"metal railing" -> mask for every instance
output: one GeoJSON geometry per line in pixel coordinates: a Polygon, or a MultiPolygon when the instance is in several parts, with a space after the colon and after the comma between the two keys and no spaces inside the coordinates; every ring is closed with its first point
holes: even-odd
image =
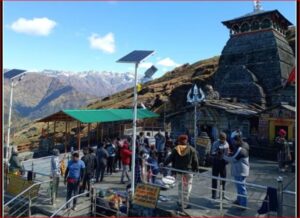
{"type": "MultiPolygon", "coordinates": [[[[268,187],[263,185],[245,182],[245,183],[230,179],[225,178],[217,177],[203,173],[187,171],[180,170],[168,167],[161,167],[159,171],[164,170],[170,171],[181,174],[189,174],[193,175],[193,182],[194,186],[192,192],[188,192],[186,189],[185,191],[182,184],[180,194],[179,194],[182,198],[178,200],[178,196],[172,199],[169,199],[169,203],[177,203],[180,210],[184,211],[186,206],[190,206],[204,210],[210,211],[212,210],[211,206],[207,206],[206,207],[204,203],[198,204],[195,199],[217,203],[218,205],[218,214],[213,215],[222,215],[237,216],[234,214],[235,210],[228,210],[232,208],[247,210],[247,215],[251,210],[252,216],[257,215],[257,211],[261,206],[264,202],[269,208],[269,199],[265,198],[267,191],[268,187]],[[222,181],[226,182],[227,186],[239,184],[243,184],[249,190],[247,196],[240,195],[235,192],[231,191],[223,190],[222,181]],[[219,188],[215,189],[205,186],[205,190],[196,188],[203,183],[206,178],[210,180],[215,179],[220,182],[219,188]],[[226,195],[238,196],[242,197],[247,198],[248,203],[247,207],[242,206],[234,203],[230,201],[226,195]],[[207,191],[211,191],[214,190],[219,193],[219,198],[215,199],[209,198],[210,193],[207,193],[207,191]],[[187,194],[190,194],[191,201],[187,201],[182,197],[187,194]],[[202,190],[202,193],[197,192],[202,190]],[[196,183],[197,187],[194,187],[196,183]],[[227,212],[224,210],[227,209],[227,212]]],[[[295,192],[287,190],[283,190],[282,178],[278,176],[277,181],[277,188],[276,186],[278,203],[277,208],[277,216],[283,216],[284,212],[283,208],[286,207],[294,208],[295,210],[295,205],[287,204],[284,203],[283,195],[295,196],[297,194],[295,192]]],[[[163,177],[158,174],[159,175],[151,175],[159,179],[163,177]]],[[[143,182],[152,184],[151,179],[143,182]]],[[[268,216],[270,213],[270,209],[267,212],[268,216]]],[[[181,182],[176,179],[177,183],[181,182]]],[[[145,165],[151,166],[151,164],[147,164],[145,165]]],[[[185,183],[182,180],[181,183],[185,183]]],[[[161,185],[153,184],[159,186],[161,185]]]]}
{"type": "MultiPolygon", "coordinates": [[[[50,217],[50,218],[55,217],[58,215],[63,217],[66,216],[70,216],[70,215],[72,212],[70,208],[72,207],[67,207],[67,205],[70,205],[72,201],[74,201],[76,198],[78,201],[78,198],[83,197],[90,193],[91,192],[85,192],[80,194],[79,194],[72,197],[67,201],[53,213],[50,217]],[[63,211],[64,210],[66,211],[63,211]]],[[[78,217],[78,212],[79,212],[83,210],[87,210],[85,209],[91,208],[91,203],[86,206],[85,204],[84,208],[80,208],[79,210],[76,210],[76,214],[78,217]]],[[[76,204],[77,207],[80,204],[76,204]]],[[[87,215],[86,213],[83,215],[87,215]]],[[[89,210],[88,214],[90,212],[89,210]]],[[[90,202],[89,200],[88,202],[90,202]]]]}
{"type": "MultiPolygon", "coordinates": [[[[92,215],[96,217],[106,217],[110,216],[119,217],[126,217],[127,215],[128,214],[121,213],[119,209],[114,208],[110,206],[110,202],[109,202],[103,198],[96,196],[93,198],[92,205],[92,215]]],[[[96,190],[95,191],[96,193],[96,190]]]]}
{"type": "Polygon", "coordinates": [[[94,187],[94,183],[92,182],[91,190],[74,196],[72,197],[67,201],[53,213],[50,217],[63,216],[61,217],[71,216],[74,214],[77,216],[103,216],[103,217],[108,215],[107,213],[113,214],[118,217],[122,217],[126,216],[126,214],[122,214],[119,210],[111,208],[108,201],[104,200],[104,199],[97,196],[98,189],[94,187]],[[72,211],[71,207],[66,208],[68,204],[69,206],[73,200],[77,198],[76,210],[72,211]],[[84,199],[80,202],[78,202],[80,198],[84,199]],[[87,198],[84,197],[87,195],[91,196],[87,198]],[[101,212],[101,208],[103,212],[102,214],[101,212]]]}
{"type": "Polygon", "coordinates": [[[25,215],[31,216],[32,212],[31,210],[34,204],[34,201],[40,198],[40,188],[41,187],[37,187],[47,183],[51,183],[52,179],[45,181],[37,182],[33,184],[21,192],[10,200],[4,204],[4,211],[6,211],[6,216],[15,217],[19,217],[25,215]],[[35,188],[38,188],[38,191],[35,196],[31,196],[35,188]]]}

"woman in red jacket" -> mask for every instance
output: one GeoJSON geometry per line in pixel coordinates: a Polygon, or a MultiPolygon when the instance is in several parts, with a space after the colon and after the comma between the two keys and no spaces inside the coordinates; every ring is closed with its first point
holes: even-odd
{"type": "Polygon", "coordinates": [[[121,150],[121,157],[123,168],[122,170],[121,181],[122,184],[125,184],[124,179],[125,174],[128,180],[129,183],[130,181],[129,172],[128,174],[129,169],[130,161],[132,153],[129,149],[129,145],[127,141],[125,141],[123,145],[123,148],[121,150]]]}

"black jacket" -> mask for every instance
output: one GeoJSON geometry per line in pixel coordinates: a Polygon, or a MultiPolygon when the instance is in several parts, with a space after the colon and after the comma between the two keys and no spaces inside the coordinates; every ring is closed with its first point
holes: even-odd
{"type": "Polygon", "coordinates": [[[178,145],[173,149],[171,154],[170,155],[166,160],[164,163],[165,166],[169,164],[170,163],[172,163],[172,167],[173,167],[176,169],[187,171],[191,170],[194,171],[198,171],[199,164],[198,163],[198,158],[196,150],[192,147],[187,145],[187,146],[182,145],[178,145]]]}
{"type": "Polygon", "coordinates": [[[89,175],[93,174],[94,168],[95,170],[95,165],[93,156],[91,154],[87,154],[83,156],[81,160],[85,163],[85,170],[87,175],[89,175]]]}
{"type": "Polygon", "coordinates": [[[102,166],[106,166],[107,164],[107,160],[109,155],[107,151],[107,150],[102,147],[103,148],[98,148],[96,153],[97,161],[97,165],[98,167],[102,166]]]}

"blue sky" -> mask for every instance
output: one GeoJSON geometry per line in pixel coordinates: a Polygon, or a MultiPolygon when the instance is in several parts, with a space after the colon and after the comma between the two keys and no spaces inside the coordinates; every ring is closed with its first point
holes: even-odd
{"type": "MultiPolygon", "coordinates": [[[[161,76],[164,72],[184,63],[190,63],[220,54],[229,36],[229,31],[220,22],[243,15],[253,10],[253,1],[203,2],[76,2],[6,2],[4,4],[4,68],[20,68],[30,70],[40,70],[47,69],[73,71],[81,71],[90,70],[122,72],[132,71],[133,67],[129,64],[119,64],[115,61],[133,50],[153,50],[157,52],[142,64],[139,71],[140,74],[153,64],[159,68],[157,76],[161,76]]],[[[295,8],[295,1],[268,1],[262,3],[263,10],[270,10],[277,9],[294,24],[296,23],[295,8]]]]}

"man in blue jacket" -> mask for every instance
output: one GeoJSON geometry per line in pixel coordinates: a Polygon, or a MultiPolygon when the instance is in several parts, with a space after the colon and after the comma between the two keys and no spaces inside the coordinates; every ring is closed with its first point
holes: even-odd
{"type": "MultiPolygon", "coordinates": [[[[85,165],[83,161],[79,159],[79,153],[75,152],[72,155],[72,160],[69,161],[68,164],[65,175],[64,182],[65,186],[67,183],[67,196],[66,200],[67,200],[71,199],[72,195],[74,196],[78,194],[79,188],[83,184],[83,180],[85,176],[85,165]]],[[[76,197],[73,201],[73,210],[76,210],[76,205],[77,201],[76,197]]],[[[67,204],[65,208],[69,209],[69,204],[67,204]]]]}
{"type": "Polygon", "coordinates": [[[243,141],[241,135],[236,135],[234,138],[234,149],[231,155],[227,156],[228,155],[223,155],[223,159],[231,163],[231,174],[234,178],[234,180],[238,182],[236,183],[237,195],[237,200],[233,203],[243,207],[240,209],[247,209],[247,191],[245,183],[246,183],[246,179],[249,175],[250,166],[249,163],[249,153],[247,149],[250,146],[245,142],[243,141]]]}

